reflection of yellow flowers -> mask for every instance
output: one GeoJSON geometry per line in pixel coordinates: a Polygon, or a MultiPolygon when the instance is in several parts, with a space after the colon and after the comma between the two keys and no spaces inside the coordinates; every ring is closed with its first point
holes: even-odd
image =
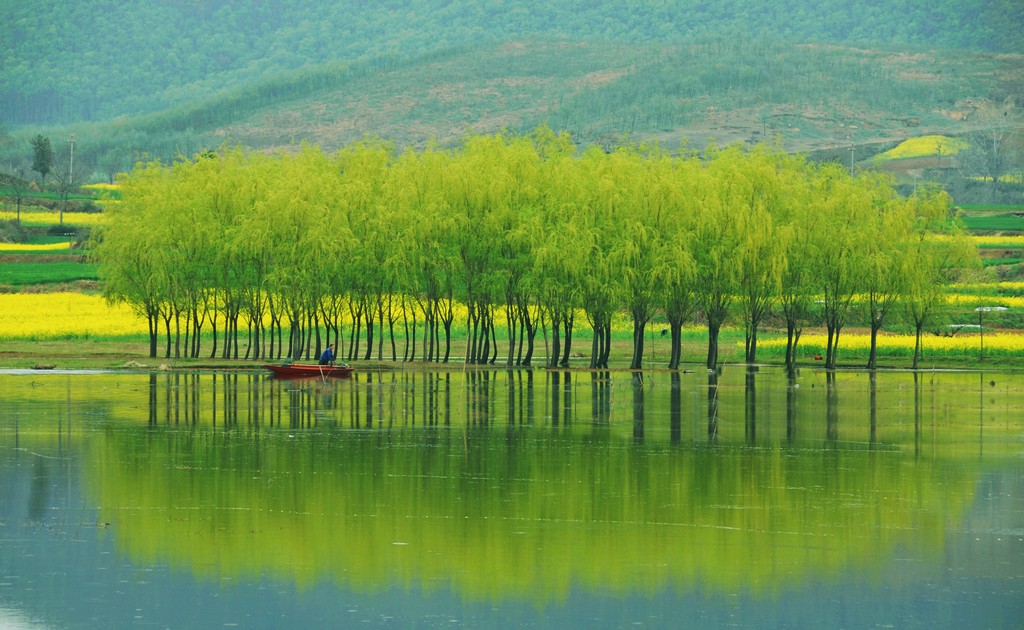
{"type": "Polygon", "coordinates": [[[38,339],[133,335],[147,333],[147,322],[125,305],[110,306],[99,296],[67,292],[43,294],[0,294],[0,339],[38,339]]]}
{"type": "Polygon", "coordinates": [[[55,251],[62,251],[67,250],[71,247],[68,242],[56,242],[58,243],[40,244],[1,243],[0,244],[0,251],[7,252],[32,252],[55,251]]]}

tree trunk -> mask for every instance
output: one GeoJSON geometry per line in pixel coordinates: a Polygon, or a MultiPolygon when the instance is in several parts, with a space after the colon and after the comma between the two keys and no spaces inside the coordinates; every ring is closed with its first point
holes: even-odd
{"type": "Polygon", "coordinates": [[[841,328],[837,325],[829,325],[829,347],[826,360],[826,369],[835,371],[837,363],[837,352],[841,328]]]}
{"type": "Polygon", "coordinates": [[[879,327],[873,322],[871,326],[870,335],[870,346],[869,357],[867,365],[867,370],[875,370],[877,362],[877,338],[879,327]]]}
{"type": "Polygon", "coordinates": [[[574,316],[571,314],[566,316],[564,324],[564,338],[565,338],[562,357],[559,363],[560,367],[568,367],[571,349],[574,320],[574,316]]]}
{"type": "Polygon", "coordinates": [[[599,363],[599,367],[602,369],[608,369],[608,361],[610,353],[611,337],[611,325],[610,320],[605,323],[603,330],[603,340],[601,356],[599,363]]]}
{"type": "Polygon", "coordinates": [[[366,350],[363,358],[367,361],[372,359],[374,336],[374,320],[372,312],[367,312],[366,323],[366,350]]]}
{"type": "Polygon", "coordinates": [[[642,364],[644,349],[644,337],[646,322],[634,319],[633,336],[633,354],[631,362],[630,369],[634,370],[638,370],[642,369],[642,364]]]}
{"type": "Polygon", "coordinates": [[[922,353],[922,337],[923,323],[919,322],[915,322],[915,347],[912,368],[916,371],[918,368],[922,353]]]}
{"type": "Polygon", "coordinates": [[[403,307],[403,322],[405,333],[405,347],[403,361],[415,361],[416,347],[416,317],[414,308],[412,315],[412,323],[411,336],[408,318],[408,314],[403,307]]]}
{"type": "Polygon", "coordinates": [[[670,340],[671,338],[670,358],[668,367],[672,370],[677,370],[681,361],[681,332],[682,324],[678,321],[670,321],[670,340]]]}
{"type": "Polygon", "coordinates": [[[833,323],[829,322],[827,325],[827,337],[826,358],[825,369],[834,369],[834,347],[835,327],[833,323]]]}
{"type": "Polygon", "coordinates": [[[557,367],[561,352],[560,331],[560,317],[556,316],[552,318],[552,346],[551,353],[548,359],[548,367],[557,367]]]}
{"type": "Polygon", "coordinates": [[[712,322],[708,321],[708,330],[709,334],[707,360],[706,366],[710,370],[716,369],[718,361],[718,341],[721,324],[717,322],[712,322]]]}
{"type": "Polygon", "coordinates": [[[180,358],[181,339],[180,322],[180,312],[176,311],[174,316],[175,330],[174,353],[174,358],[180,358]]]}
{"type": "Polygon", "coordinates": [[[520,365],[528,367],[532,365],[532,358],[535,346],[535,341],[537,330],[532,321],[527,318],[524,320],[524,324],[526,335],[526,340],[527,348],[520,365]]]}
{"type": "Polygon", "coordinates": [[[506,362],[506,367],[512,367],[515,357],[516,340],[518,329],[516,315],[513,307],[511,301],[507,301],[505,307],[507,324],[508,344],[508,352],[506,362]]]}
{"type": "Polygon", "coordinates": [[[746,334],[745,343],[745,362],[748,364],[753,364],[756,362],[758,327],[757,323],[749,326],[746,334]]]}
{"type": "Polygon", "coordinates": [[[218,331],[216,322],[218,318],[214,317],[211,321],[212,337],[212,347],[210,357],[212,359],[216,357],[218,346],[218,331]]]}
{"type": "Polygon", "coordinates": [[[158,315],[154,312],[148,312],[147,316],[149,335],[149,358],[157,358],[159,323],[158,315]]]}
{"type": "Polygon", "coordinates": [[[795,375],[797,364],[797,349],[802,330],[798,326],[795,320],[787,320],[787,338],[786,361],[786,369],[789,374],[795,375]]]}
{"type": "Polygon", "coordinates": [[[443,324],[445,335],[445,353],[442,362],[446,364],[448,363],[450,357],[451,337],[451,328],[452,324],[450,320],[444,317],[443,324]]]}
{"type": "Polygon", "coordinates": [[[167,316],[163,318],[164,322],[164,333],[167,337],[167,350],[164,354],[164,359],[171,359],[171,316],[167,316]]]}

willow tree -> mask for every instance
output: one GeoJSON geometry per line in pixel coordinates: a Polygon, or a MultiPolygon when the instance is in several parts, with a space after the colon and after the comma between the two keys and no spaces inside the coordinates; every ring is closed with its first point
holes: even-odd
{"type": "Polygon", "coordinates": [[[917,205],[913,199],[899,198],[886,181],[879,179],[875,181],[873,212],[866,213],[861,223],[864,238],[862,272],[864,310],[870,331],[870,347],[867,369],[872,370],[877,367],[877,337],[893,308],[904,293],[907,284],[906,269],[901,263],[910,245],[916,218],[917,205]]]}
{"type": "Polygon", "coordinates": [[[803,328],[810,318],[811,306],[818,293],[816,278],[817,257],[821,247],[827,246],[820,227],[824,221],[821,213],[811,199],[810,175],[815,167],[805,165],[786,189],[790,203],[786,205],[779,232],[782,236],[786,263],[782,278],[779,299],[780,310],[786,322],[787,338],[785,365],[788,372],[794,375],[797,362],[797,349],[803,328]]]}
{"type": "MultiPolygon", "coordinates": [[[[486,273],[481,276],[486,295],[494,307],[503,303],[506,319],[508,346],[507,364],[512,364],[517,353],[516,338],[519,330],[520,347],[524,334],[531,339],[537,327],[532,320],[529,294],[531,286],[529,279],[533,266],[534,251],[542,232],[543,208],[549,183],[544,153],[556,159],[562,159],[568,150],[566,142],[542,130],[530,136],[499,137],[502,143],[487,150],[485,155],[475,154],[471,166],[479,179],[478,189],[486,192],[488,209],[476,237],[491,243],[486,273]],[[488,167],[472,165],[483,157],[492,164],[488,167]]],[[[497,358],[497,341],[493,315],[487,307],[477,307],[477,316],[489,326],[481,328],[481,336],[489,329],[491,337],[483,337],[483,343],[476,353],[478,362],[483,362],[489,342],[491,349],[490,363],[497,358]]]]}
{"type": "MultiPolygon", "coordinates": [[[[347,251],[340,247],[332,254],[344,260],[338,272],[348,286],[353,324],[350,356],[357,357],[360,323],[365,325],[366,347],[362,358],[370,360],[376,340],[379,359],[382,355],[385,317],[389,318],[385,306],[396,285],[393,266],[389,262],[397,234],[396,209],[383,203],[387,191],[394,148],[385,142],[371,139],[350,145],[336,155],[332,164],[338,173],[337,184],[329,193],[328,215],[340,212],[344,218],[334,229],[343,229],[351,234],[350,242],[346,239],[347,251]]],[[[340,234],[329,234],[329,240],[334,243],[340,234]]]]}
{"type": "Polygon", "coordinates": [[[698,310],[703,314],[708,330],[708,348],[706,366],[714,370],[718,363],[720,329],[727,319],[735,297],[739,292],[740,268],[734,257],[740,243],[739,222],[736,215],[739,210],[732,202],[731,187],[735,186],[730,169],[722,168],[724,163],[716,160],[717,153],[713,148],[707,156],[710,160],[693,191],[698,207],[692,218],[690,251],[696,270],[693,279],[694,300],[698,310]]]}
{"type": "Polygon", "coordinates": [[[789,233],[779,228],[786,215],[785,208],[789,198],[789,174],[792,168],[784,154],[771,152],[761,145],[748,152],[735,147],[718,155],[719,167],[713,170],[725,180],[722,192],[726,196],[723,202],[732,207],[738,241],[734,256],[738,271],[738,302],[743,315],[745,331],[745,362],[756,363],[757,337],[760,326],[779,298],[782,280],[786,265],[786,249],[789,233]]]}
{"type": "Polygon", "coordinates": [[[618,196],[610,189],[602,193],[612,204],[611,211],[614,237],[608,256],[621,285],[621,294],[633,324],[633,347],[630,369],[642,369],[646,326],[662,302],[664,282],[668,274],[664,235],[665,224],[672,209],[673,168],[671,158],[657,147],[623,147],[607,158],[611,177],[604,177],[605,186],[619,191],[618,196]]]}
{"type": "Polygon", "coordinates": [[[149,340],[149,357],[157,357],[161,309],[166,296],[165,267],[157,254],[164,250],[160,230],[156,229],[162,208],[162,200],[170,193],[163,164],[152,162],[138,164],[121,183],[121,203],[111,205],[106,211],[106,221],[93,232],[90,258],[99,263],[104,297],[109,303],[125,303],[147,320],[149,340]]]}
{"type": "Polygon", "coordinates": [[[214,263],[224,246],[221,230],[211,200],[213,187],[217,186],[218,176],[205,166],[221,161],[219,156],[208,157],[200,156],[193,162],[180,162],[174,165],[172,175],[175,194],[166,200],[164,210],[172,219],[164,221],[166,254],[169,266],[168,271],[172,288],[172,302],[175,330],[175,357],[181,357],[181,320],[184,315],[186,356],[197,357],[200,349],[200,336],[202,328],[211,314],[210,288],[214,286],[214,263]]]}
{"type": "Polygon", "coordinates": [[[459,276],[463,302],[467,309],[467,344],[465,358],[466,363],[487,363],[490,359],[494,322],[493,307],[502,287],[498,271],[502,237],[501,230],[502,221],[498,216],[508,203],[512,185],[512,180],[504,162],[509,153],[509,144],[505,136],[474,136],[467,139],[443,177],[444,191],[455,226],[454,232],[450,234],[459,254],[459,276]]]}
{"type": "Polygon", "coordinates": [[[980,266],[977,249],[963,230],[957,218],[951,215],[949,196],[944,192],[932,189],[923,189],[912,198],[916,206],[916,220],[912,236],[907,242],[900,260],[901,267],[900,271],[905,281],[901,303],[914,327],[915,333],[915,344],[912,367],[918,369],[923,353],[922,335],[926,325],[947,302],[950,283],[961,273],[980,266]]]}
{"type": "Polygon", "coordinates": [[[819,251],[815,274],[822,297],[822,311],[827,333],[825,368],[835,370],[840,332],[844,326],[854,297],[862,287],[866,231],[863,222],[868,213],[876,211],[871,193],[871,186],[864,178],[852,179],[841,165],[831,164],[818,171],[812,202],[823,217],[822,231],[819,237],[824,240],[819,251]]]}
{"type": "Polygon", "coordinates": [[[506,201],[496,205],[491,216],[492,227],[497,235],[498,253],[494,270],[494,282],[497,294],[502,299],[506,322],[508,352],[506,358],[506,366],[522,361],[522,346],[525,339],[531,344],[535,328],[531,319],[530,306],[530,276],[535,247],[540,233],[541,208],[545,198],[543,191],[546,187],[544,163],[541,151],[544,144],[554,142],[555,138],[549,133],[538,135],[511,138],[500,156],[504,173],[502,180],[506,201]]]}
{"type": "Polygon", "coordinates": [[[519,332],[516,344],[516,365],[532,365],[537,331],[543,328],[545,308],[541,298],[546,283],[536,262],[538,251],[547,243],[554,218],[552,208],[570,209],[573,199],[578,203],[583,196],[578,188],[580,181],[573,173],[577,172],[578,161],[575,157],[576,150],[567,133],[556,133],[544,125],[528,136],[538,161],[536,170],[529,173],[534,182],[525,184],[530,194],[522,200],[517,210],[516,228],[506,235],[512,241],[508,244],[517,250],[515,264],[521,273],[509,277],[510,288],[514,282],[514,320],[519,332]]]}
{"type": "Polygon", "coordinates": [[[571,157],[567,139],[559,139],[552,148],[539,142],[538,147],[544,158],[542,170],[543,193],[538,202],[534,223],[537,227],[532,246],[533,257],[528,286],[536,301],[536,323],[543,332],[547,365],[552,368],[567,363],[571,346],[575,311],[583,305],[584,279],[589,279],[594,253],[601,248],[601,237],[598,230],[600,221],[591,202],[595,193],[587,188],[591,180],[589,171],[597,165],[592,159],[571,157]]]}
{"type": "Polygon", "coordinates": [[[562,359],[561,331],[566,327],[571,326],[572,312],[579,304],[581,292],[581,276],[586,273],[585,264],[592,252],[589,240],[591,236],[588,222],[581,220],[578,212],[573,211],[577,202],[565,196],[550,198],[548,205],[543,208],[542,220],[544,239],[535,249],[533,274],[536,279],[536,290],[540,307],[539,315],[541,327],[544,331],[548,367],[557,367],[562,359]],[[550,346],[548,339],[548,322],[551,326],[550,346]]]}
{"type": "Polygon", "coordinates": [[[337,254],[332,247],[331,236],[326,229],[328,201],[323,192],[308,184],[306,177],[309,173],[329,172],[333,168],[327,157],[317,148],[306,146],[298,153],[289,157],[279,156],[274,158],[275,180],[265,193],[266,208],[273,213],[271,240],[273,244],[268,286],[275,295],[276,306],[287,318],[289,330],[288,357],[298,359],[309,355],[313,320],[319,297],[323,290],[324,272],[324,261],[337,254]]]}
{"type": "Polygon", "coordinates": [[[631,163],[634,157],[626,154],[626,149],[609,157],[597,148],[591,148],[575,164],[574,177],[563,177],[559,184],[564,198],[562,205],[576,244],[567,252],[579,257],[575,264],[581,270],[574,280],[579,290],[579,303],[591,328],[590,369],[607,368],[611,337],[611,318],[622,303],[623,289],[621,256],[614,253],[623,244],[622,226],[632,210],[631,203],[632,180],[635,176],[636,165],[631,163]]]}
{"type": "Polygon", "coordinates": [[[398,237],[407,264],[402,280],[422,316],[424,325],[424,361],[447,361],[450,354],[452,321],[454,317],[455,279],[459,260],[450,235],[455,231],[455,221],[449,211],[449,205],[440,182],[452,161],[451,154],[432,145],[418,153],[408,150],[399,155],[391,169],[388,197],[405,219],[402,223],[398,237]],[[442,328],[445,335],[443,357],[440,338],[442,328]]]}
{"type": "Polygon", "coordinates": [[[662,252],[665,264],[665,274],[663,290],[664,309],[670,332],[670,356],[668,368],[678,370],[682,352],[682,327],[692,317],[695,306],[694,294],[696,270],[692,252],[693,245],[691,241],[693,234],[690,228],[695,222],[695,215],[698,210],[693,192],[699,188],[701,179],[704,175],[701,163],[697,156],[686,156],[673,161],[673,172],[669,180],[668,201],[671,207],[664,224],[665,245],[662,252]]]}
{"type": "Polygon", "coordinates": [[[181,356],[180,327],[182,313],[198,312],[200,301],[199,295],[212,257],[211,235],[205,226],[209,221],[201,204],[201,192],[192,162],[183,160],[170,166],[153,163],[137,165],[122,184],[122,202],[108,210],[108,222],[98,233],[93,255],[100,262],[107,298],[113,301],[127,301],[148,318],[150,331],[150,355],[156,356],[156,336],[162,322],[166,338],[165,356],[172,357],[172,339],[176,339],[174,355],[181,356]],[[175,330],[172,338],[171,324],[175,330]]]}
{"type": "MultiPolygon", "coordinates": [[[[238,259],[243,239],[259,240],[258,235],[240,234],[237,228],[248,214],[253,212],[258,194],[253,157],[239,149],[227,149],[217,153],[207,151],[189,162],[176,164],[174,171],[177,192],[173,206],[166,208],[171,215],[171,248],[179,258],[176,265],[186,298],[185,308],[187,313],[186,338],[191,327],[192,342],[189,356],[198,357],[203,328],[208,321],[212,330],[213,348],[210,357],[216,356],[218,339],[217,323],[221,318],[224,323],[224,340],[223,357],[238,356],[238,322],[247,288],[260,281],[249,274],[251,261],[238,259]]],[[[252,348],[251,334],[246,353],[252,348]]]]}
{"type": "MultiPolygon", "coordinates": [[[[273,208],[265,202],[267,188],[274,184],[275,162],[261,154],[248,155],[244,168],[232,173],[224,195],[215,200],[217,211],[225,215],[221,221],[224,231],[225,246],[221,252],[217,267],[220,271],[216,286],[221,294],[220,302],[230,314],[234,303],[246,318],[247,340],[246,358],[260,359],[272,352],[266,346],[267,336],[273,349],[274,329],[273,320],[268,334],[265,321],[270,312],[271,296],[268,283],[274,243],[273,208]]],[[[237,354],[237,325],[231,325],[229,315],[225,320],[225,352],[232,350],[237,354]]],[[[216,318],[213,330],[213,354],[217,351],[216,318]]]]}

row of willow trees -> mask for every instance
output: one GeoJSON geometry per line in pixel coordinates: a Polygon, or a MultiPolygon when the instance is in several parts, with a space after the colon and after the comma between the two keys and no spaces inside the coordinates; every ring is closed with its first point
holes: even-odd
{"type": "Polygon", "coordinates": [[[157,356],[159,335],[166,334],[166,356],[200,356],[203,341],[212,339],[211,357],[309,358],[334,341],[350,359],[390,356],[398,360],[449,361],[455,317],[467,324],[466,363],[495,362],[502,352],[508,365],[531,365],[541,331],[547,365],[567,364],[574,330],[586,323],[592,330],[590,367],[608,367],[613,315],[628,313],[633,325],[632,369],[643,368],[645,328],[655,315],[666,319],[671,335],[671,368],[679,367],[683,325],[698,321],[708,326],[707,366],[718,364],[718,333],[728,321],[746,328],[746,361],[755,362],[759,327],[770,316],[785,320],[788,331],[787,366],[794,366],[799,335],[805,325],[824,325],[828,331],[827,367],[835,368],[839,334],[856,304],[865,306],[872,333],[871,368],[875,363],[874,338],[896,305],[904,307],[919,334],[944,301],[948,280],[977,256],[951,216],[948,196],[933,190],[902,198],[882,176],[868,172],[853,175],[838,164],[818,164],[765,147],[733,147],[673,155],[656,146],[630,146],[608,153],[595,149],[578,152],[567,137],[544,128],[524,136],[471,136],[455,149],[434,147],[397,153],[385,142],[363,141],[330,155],[311,145],[294,154],[265,155],[232,148],[172,164],[142,163],[122,179],[121,201],[107,205],[108,220],[93,242],[107,299],[130,304],[149,320],[150,356],[157,356]]]}

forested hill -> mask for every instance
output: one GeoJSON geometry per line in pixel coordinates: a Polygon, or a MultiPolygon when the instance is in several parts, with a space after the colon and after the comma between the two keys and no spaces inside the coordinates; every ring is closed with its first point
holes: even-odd
{"type": "Polygon", "coordinates": [[[49,124],[101,119],[173,108],[216,93],[283,76],[297,69],[330,61],[350,62],[384,56],[400,59],[418,58],[434,50],[528,38],[561,38],[578,41],[676,45],[702,38],[770,36],[789,42],[956,49],[996,52],[1021,52],[1024,27],[1024,4],[1018,0],[863,0],[509,0],[460,1],[441,0],[400,0],[383,2],[304,0],[267,0],[253,3],[216,0],[10,0],[0,3],[0,123],[9,128],[27,124],[49,124]]]}

